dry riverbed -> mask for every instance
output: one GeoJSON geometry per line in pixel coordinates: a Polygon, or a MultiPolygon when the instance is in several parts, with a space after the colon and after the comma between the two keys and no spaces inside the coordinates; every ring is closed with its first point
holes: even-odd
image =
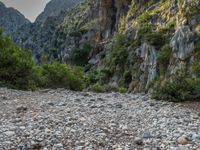
{"type": "Polygon", "coordinates": [[[99,94],[87,92],[74,92],[61,89],[53,90],[46,90],[35,92],[28,92],[4,89],[0,89],[0,150],[69,150],[161,150],[200,150],[200,117],[199,102],[195,102],[194,104],[188,103],[183,104],[151,100],[148,95],[138,94],[121,94],[117,93],[99,94]]]}

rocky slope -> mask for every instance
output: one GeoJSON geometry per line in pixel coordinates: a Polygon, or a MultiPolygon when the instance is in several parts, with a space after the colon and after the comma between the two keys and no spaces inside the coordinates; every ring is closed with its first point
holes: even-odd
{"type": "MultiPolygon", "coordinates": [[[[139,94],[121,94],[117,93],[103,94],[98,94],[87,92],[78,93],[61,89],[55,90],[46,90],[35,92],[27,92],[3,89],[0,89],[0,149],[17,149],[65,150],[95,150],[99,149],[106,150],[131,150],[135,149],[142,150],[146,149],[157,150],[196,150],[200,149],[200,119],[199,108],[193,111],[193,107],[188,107],[187,103],[185,104],[172,103],[152,100],[147,95],[139,94]]],[[[194,106],[200,104],[195,102],[194,106]]]]}
{"type": "Polygon", "coordinates": [[[20,12],[13,8],[7,8],[1,1],[0,3],[0,27],[4,29],[7,34],[12,35],[16,32],[16,30],[22,26],[22,25],[30,23],[29,20],[26,19],[20,12]]]}

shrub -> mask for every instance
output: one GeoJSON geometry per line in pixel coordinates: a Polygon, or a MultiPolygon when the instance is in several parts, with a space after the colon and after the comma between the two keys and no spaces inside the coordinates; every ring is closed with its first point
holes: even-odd
{"type": "Polygon", "coordinates": [[[137,22],[140,24],[146,23],[149,22],[150,18],[151,20],[151,16],[149,12],[145,12],[137,18],[137,22]]]}
{"type": "Polygon", "coordinates": [[[103,93],[107,91],[106,90],[104,86],[99,84],[100,83],[97,83],[95,84],[90,87],[91,91],[99,93],[103,93]]]}
{"type": "Polygon", "coordinates": [[[43,66],[43,74],[45,82],[44,87],[47,88],[65,88],[73,90],[82,90],[84,87],[84,81],[83,72],[79,69],[71,69],[68,65],[64,64],[54,63],[52,64],[47,64],[43,66]]]}
{"type": "Polygon", "coordinates": [[[150,32],[146,34],[145,39],[146,40],[150,43],[148,44],[150,44],[158,48],[159,48],[164,44],[164,40],[162,34],[158,32],[150,32]]]}
{"type": "Polygon", "coordinates": [[[200,49],[200,39],[198,39],[195,43],[195,50],[199,51],[200,49]]]}
{"type": "Polygon", "coordinates": [[[26,50],[20,48],[15,45],[9,38],[5,37],[4,37],[2,32],[0,32],[0,78],[1,81],[16,88],[25,89],[29,89],[33,88],[29,85],[34,84],[31,80],[31,76],[33,71],[34,63],[30,52],[26,50]]]}
{"type": "Polygon", "coordinates": [[[112,51],[110,56],[109,61],[111,60],[111,65],[113,66],[120,65],[120,66],[124,65],[124,61],[127,59],[128,55],[128,52],[127,54],[125,43],[126,45],[126,36],[124,35],[120,35],[122,34],[118,35],[116,38],[116,42],[115,40],[112,51]]]}
{"type": "Polygon", "coordinates": [[[89,57],[90,51],[91,53],[92,47],[88,44],[82,44],[84,45],[80,48],[75,48],[72,52],[72,61],[75,65],[84,66],[88,63],[89,57]]]}
{"type": "Polygon", "coordinates": [[[170,57],[172,53],[172,50],[169,44],[164,45],[161,49],[161,50],[158,54],[157,60],[158,62],[159,67],[159,71],[161,75],[165,74],[168,66],[169,65],[170,57]]]}
{"type": "Polygon", "coordinates": [[[98,73],[99,75],[98,71],[94,70],[90,70],[90,71],[86,73],[87,85],[88,86],[96,83],[99,81],[99,77],[98,73]]]}
{"type": "Polygon", "coordinates": [[[126,93],[128,91],[127,88],[123,87],[120,87],[119,90],[120,93],[126,93]]]}
{"type": "Polygon", "coordinates": [[[161,79],[159,80],[155,83],[152,95],[152,99],[153,98],[160,100],[177,101],[195,100],[199,100],[200,98],[200,79],[198,78],[193,78],[183,73],[179,72],[175,75],[169,79],[167,80],[166,78],[163,82],[161,79]]]}
{"type": "Polygon", "coordinates": [[[112,72],[107,68],[100,70],[98,74],[98,79],[101,84],[105,84],[105,83],[109,82],[109,78],[112,76],[112,72]]]}
{"type": "Polygon", "coordinates": [[[126,70],[123,75],[124,82],[127,84],[129,84],[132,80],[132,76],[130,71],[128,70],[126,70]]]}

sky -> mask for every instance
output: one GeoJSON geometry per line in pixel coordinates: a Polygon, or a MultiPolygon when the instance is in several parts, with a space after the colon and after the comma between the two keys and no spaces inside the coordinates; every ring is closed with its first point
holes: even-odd
{"type": "Polygon", "coordinates": [[[43,11],[46,4],[46,3],[50,1],[51,0],[0,0],[2,2],[8,7],[12,7],[16,9],[21,12],[24,16],[32,22],[34,22],[37,16],[43,11]]]}

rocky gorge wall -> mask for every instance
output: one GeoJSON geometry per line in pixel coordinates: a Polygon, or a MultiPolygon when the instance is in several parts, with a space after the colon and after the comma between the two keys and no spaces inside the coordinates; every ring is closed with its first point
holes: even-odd
{"type": "MultiPolygon", "coordinates": [[[[108,9],[112,15],[114,10],[109,7],[114,6],[115,19],[113,23],[115,23],[114,27],[115,33],[112,33],[113,27],[110,23],[110,26],[103,24],[102,28],[107,30],[106,35],[111,35],[111,42],[105,46],[105,55],[107,56],[111,55],[107,62],[112,61],[113,56],[117,58],[121,56],[112,55],[113,51],[117,54],[120,48],[114,50],[108,46],[109,44],[115,47],[116,43],[115,38],[120,34],[125,35],[125,40],[123,44],[126,55],[122,65],[119,63],[115,63],[114,70],[110,65],[111,72],[114,72],[110,79],[110,83],[116,83],[120,86],[120,81],[125,80],[124,77],[128,71],[131,80],[128,81],[129,91],[141,92],[150,90],[156,78],[169,78],[179,70],[184,69],[192,75],[193,74],[192,67],[196,56],[199,52],[199,37],[200,15],[200,3],[194,0],[186,1],[181,0],[167,1],[159,1],[124,1],[118,2],[114,1],[106,5],[105,2],[101,1],[102,7],[100,7],[100,12],[107,12],[109,15],[108,9]],[[135,57],[130,58],[133,52],[135,57]],[[120,67],[121,73],[117,73],[120,67]],[[133,65],[129,59],[132,59],[133,65]]],[[[108,68],[108,63],[106,63],[106,59],[102,59],[98,65],[97,69],[108,68]]],[[[113,18],[111,17],[106,17],[100,13],[100,18],[113,18]]],[[[103,41],[107,40],[109,36],[104,36],[103,41]]],[[[100,19],[104,22],[110,22],[104,19],[100,19]]],[[[123,55],[120,51],[118,55],[123,55]]]]}
{"type": "Polygon", "coordinates": [[[159,79],[161,81],[169,78],[179,70],[183,69],[190,74],[193,75],[192,63],[198,59],[200,44],[200,2],[197,0],[152,0],[148,1],[142,0],[100,0],[96,1],[92,0],[82,0],[53,16],[46,17],[41,25],[37,23],[30,25],[26,25],[17,31],[14,37],[16,43],[26,48],[32,49],[35,60],[39,63],[45,61],[50,62],[56,60],[73,65],[77,64],[73,61],[75,56],[77,56],[77,51],[80,60],[85,59],[84,65],[88,74],[94,74],[97,78],[96,82],[116,87],[127,87],[128,91],[139,92],[150,91],[155,81],[159,79]]]}

